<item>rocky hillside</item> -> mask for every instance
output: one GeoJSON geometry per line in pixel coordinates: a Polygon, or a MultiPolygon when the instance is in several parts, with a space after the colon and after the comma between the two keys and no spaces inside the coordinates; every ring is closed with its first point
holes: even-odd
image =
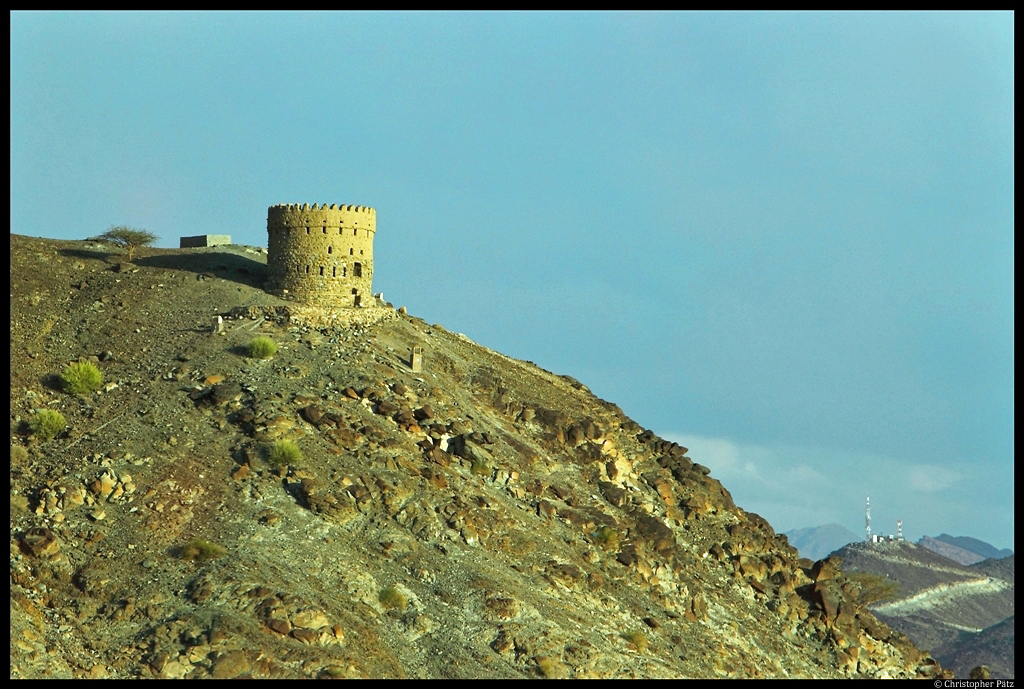
{"type": "Polygon", "coordinates": [[[681,447],[656,437],[577,381],[490,350],[382,303],[341,321],[303,311],[260,291],[264,254],[244,247],[140,251],[131,266],[97,243],[41,240],[11,235],[11,677],[54,677],[908,677],[941,675],[938,664],[862,606],[857,588],[833,560],[806,561],[761,518],[734,505],[727,490],[681,447]],[[60,376],[70,362],[92,362],[103,374],[98,391],[70,394],[60,376]],[[256,334],[272,338],[279,350],[266,360],[247,357],[247,345],[256,334]],[[39,410],[59,410],[67,426],[48,440],[39,410]],[[407,353],[414,344],[424,349],[423,372],[411,372],[407,353]],[[211,316],[225,317],[224,333],[211,331],[211,316]]]}
{"type": "Polygon", "coordinates": [[[870,608],[880,620],[905,633],[921,647],[929,650],[938,657],[948,658],[957,677],[966,677],[975,664],[988,664],[991,669],[1013,667],[1012,621],[1008,626],[1000,624],[1014,615],[1014,570],[1012,557],[1002,560],[989,560],[969,566],[962,565],[939,555],[928,549],[910,542],[884,542],[871,544],[859,543],[851,544],[838,551],[848,572],[867,572],[879,575],[896,584],[893,597],[873,603],[870,608]],[[999,642],[982,655],[975,651],[985,648],[985,638],[991,638],[999,642]],[[1004,643],[1009,634],[1009,644],[1004,643]]]}
{"type": "Polygon", "coordinates": [[[971,669],[980,666],[985,666],[989,668],[991,678],[1015,678],[1014,655],[1014,616],[1008,618],[979,632],[962,631],[957,639],[937,649],[936,654],[941,658],[943,663],[956,670],[958,676],[967,677],[971,669]]]}

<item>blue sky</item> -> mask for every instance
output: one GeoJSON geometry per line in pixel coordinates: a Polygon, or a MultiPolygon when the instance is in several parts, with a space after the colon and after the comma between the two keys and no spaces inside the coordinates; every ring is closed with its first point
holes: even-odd
{"type": "Polygon", "coordinates": [[[1012,13],[578,13],[15,13],[11,15],[11,230],[19,234],[70,239],[91,237],[121,223],[149,229],[169,248],[183,235],[229,233],[238,244],[266,245],[266,207],[278,203],[352,203],[377,209],[374,289],[415,314],[500,351],[578,378],[644,426],[686,444],[746,509],[763,514],[779,531],[834,522],[862,532],[864,496],[871,496],[876,531],[902,517],[906,535],[967,534],[1006,548],[1013,545],[1013,338],[1014,34],[1012,13]]]}

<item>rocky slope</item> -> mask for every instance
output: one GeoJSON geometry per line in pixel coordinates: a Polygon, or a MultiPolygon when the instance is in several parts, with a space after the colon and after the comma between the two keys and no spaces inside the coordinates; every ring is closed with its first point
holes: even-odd
{"type": "Polygon", "coordinates": [[[1014,616],[1000,622],[979,632],[961,632],[957,639],[936,649],[936,655],[942,660],[943,664],[955,670],[957,676],[968,677],[971,669],[980,666],[985,666],[989,668],[991,679],[1015,678],[1014,656],[1014,616]]]}
{"type": "Polygon", "coordinates": [[[836,560],[806,561],[761,518],[734,505],[727,490],[680,447],[654,436],[575,380],[508,357],[382,304],[341,320],[302,311],[259,290],[264,256],[256,249],[142,250],[130,266],[102,245],[11,236],[11,677],[931,677],[942,672],[935,661],[866,610],[836,560]],[[62,393],[58,376],[69,361],[92,360],[105,376],[100,391],[79,396],[62,393]],[[68,430],[45,443],[28,432],[27,422],[38,409],[59,409],[68,421],[68,430]],[[256,333],[274,338],[280,349],[270,360],[247,359],[244,346],[256,333]],[[296,442],[302,455],[274,465],[266,450],[281,438],[296,442]],[[411,372],[407,353],[413,344],[424,347],[424,371],[411,372]],[[210,318],[226,316],[225,333],[211,333],[210,318]]]}
{"type": "Polygon", "coordinates": [[[1001,672],[1013,667],[1012,621],[1008,626],[1000,624],[1014,615],[1014,578],[1013,557],[1000,560],[987,560],[967,567],[911,542],[883,542],[870,544],[860,543],[851,544],[838,551],[848,572],[871,572],[897,584],[896,596],[877,602],[869,606],[878,618],[906,634],[920,646],[948,660],[957,677],[966,677],[973,666],[984,663],[1001,672]],[[994,645],[983,652],[986,639],[993,639],[994,645]]]}

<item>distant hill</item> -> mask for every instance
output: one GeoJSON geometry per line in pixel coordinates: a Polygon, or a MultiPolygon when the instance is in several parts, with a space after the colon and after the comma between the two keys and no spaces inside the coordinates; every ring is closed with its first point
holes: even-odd
{"type": "Polygon", "coordinates": [[[934,538],[925,536],[918,543],[949,558],[951,556],[942,551],[942,544],[962,550],[977,556],[974,560],[967,562],[955,557],[951,557],[964,564],[971,564],[986,559],[1002,559],[1013,555],[1013,551],[1009,549],[999,549],[986,542],[971,537],[963,536],[955,537],[944,533],[934,538]]]}
{"type": "Polygon", "coordinates": [[[845,527],[835,523],[831,523],[821,526],[793,530],[785,533],[791,545],[797,548],[802,556],[815,560],[819,560],[847,544],[858,540],[858,536],[845,527]]]}
{"type": "Polygon", "coordinates": [[[1000,559],[987,559],[978,563],[970,565],[969,569],[973,570],[983,575],[1010,581],[1014,581],[1014,570],[1015,556],[1012,555],[1008,557],[1000,559]]]}
{"type": "Polygon", "coordinates": [[[1014,678],[1014,617],[1012,616],[978,633],[961,632],[959,640],[949,646],[935,649],[935,655],[944,667],[953,667],[956,677],[966,678],[971,669],[979,665],[988,665],[993,679],[1014,678]]]}
{"type": "Polygon", "coordinates": [[[983,561],[985,557],[956,545],[927,536],[923,536],[918,542],[918,545],[951,560],[963,565],[971,565],[983,561]]]}
{"type": "MultiPolygon", "coordinates": [[[[943,666],[953,669],[957,677],[966,678],[973,666],[987,664],[995,677],[1013,677],[1014,558],[989,559],[966,566],[915,543],[886,541],[879,543],[851,543],[836,553],[843,558],[842,567],[845,572],[871,572],[897,584],[898,590],[895,598],[871,604],[868,609],[891,627],[904,633],[922,648],[930,650],[943,666]]],[[[941,544],[961,550],[955,546],[936,541],[941,544]]]]}

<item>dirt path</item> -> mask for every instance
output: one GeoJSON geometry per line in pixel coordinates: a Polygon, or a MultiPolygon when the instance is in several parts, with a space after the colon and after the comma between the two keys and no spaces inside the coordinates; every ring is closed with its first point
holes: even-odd
{"type": "Polygon", "coordinates": [[[944,583],[925,589],[907,598],[872,607],[873,612],[889,615],[903,616],[924,610],[930,610],[940,606],[950,604],[959,598],[999,592],[1011,586],[1008,582],[992,578],[986,578],[958,582],[944,583]]]}

